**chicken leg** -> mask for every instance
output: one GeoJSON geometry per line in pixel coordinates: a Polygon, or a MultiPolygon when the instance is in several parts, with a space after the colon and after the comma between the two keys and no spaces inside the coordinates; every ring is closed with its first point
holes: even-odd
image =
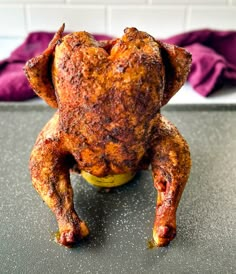
{"type": "Polygon", "coordinates": [[[30,168],[33,185],[42,198],[56,216],[59,228],[59,232],[56,241],[65,246],[70,246],[82,238],[88,235],[88,229],[85,223],[81,221],[74,209],[73,200],[73,190],[70,181],[69,169],[74,165],[71,156],[62,149],[63,145],[60,141],[58,127],[58,111],[44,128],[40,134],[32,151],[30,161],[30,168]]]}
{"type": "Polygon", "coordinates": [[[158,127],[158,131],[159,135],[155,141],[153,146],[151,163],[154,182],[154,185],[158,192],[156,211],[153,232],[154,245],[161,246],[167,245],[176,235],[176,211],[183,191],[189,176],[191,165],[191,161],[189,149],[187,144],[183,137],[181,136],[176,127],[171,124],[167,119],[162,116],[160,118],[160,123],[158,127]]]}

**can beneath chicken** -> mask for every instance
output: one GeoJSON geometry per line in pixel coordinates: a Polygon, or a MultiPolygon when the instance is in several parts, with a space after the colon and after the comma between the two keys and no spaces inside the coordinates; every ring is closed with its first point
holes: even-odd
{"type": "Polygon", "coordinates": [[[126,183],[127,183],[133,179],[136,173],[127,173],[111,175],[104,177],[97,177],[87,172],[82,170],[81,172],[81,176],[90,184],[97,187],[103,187],[108,188],[120,186],[126,183]]]}

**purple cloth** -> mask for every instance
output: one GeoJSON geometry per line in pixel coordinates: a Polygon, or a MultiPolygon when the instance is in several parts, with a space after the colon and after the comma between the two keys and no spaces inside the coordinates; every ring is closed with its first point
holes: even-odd
{"type": "Polygon", "coordinates": [[[28,60],[34,56],[39,54],[45,49],[52,38],[54,34],[42,32],[38,32],[29,34],[25,41],[17,48],[13,51],[9,57],[4,60],[0,62],[0,100],[5,101],[21,101],[33,98],[37,95],[31,89],[22,69],[27,60],[28,60]]]}
{"type": "MultiPolygon", "coordinates": [[[[185,33],[165,39],[165,42],[178,45],[184,47],[192,53],[193,57],[193,61],[191,71],[188,79],[193,88],[200,94],[204,96],[208,96],[213,91],[219,88],[225,83],[236,85],[236,56],[235,52],[236,44],[236,31],[222,31],[200,30],[185,33]]],[[[36,32],[29,34],[25,41],[16,49],[11,53],[10,57],[0,61],[0,101],[20,101],[30,99],[36,96],[30,87],[22,69],[26,61],[42,52],[47,46],[54,34],[45,32],[36,32]]],[[[112,38],[106,35],[94,35],[97,40],[107,40],[112,38]]]]}
{"type": "Polygon", "coordinates": [[[177,35],[165,40],[165,42],[178,45],[187,49],[192,55],[192,67],[188,79],[194,90],[203,96],[208,96],[214,91],[220,88],[225,84],[236,85],[236,31],[215,31],[205,29],[207,30],[203,30],[188,32],[183,34],[177,35]]]}

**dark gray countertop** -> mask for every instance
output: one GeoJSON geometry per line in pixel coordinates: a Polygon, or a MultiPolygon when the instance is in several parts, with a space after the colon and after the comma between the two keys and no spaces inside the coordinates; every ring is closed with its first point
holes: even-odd
{"type": "Polygon", "coordinates": [[[153,186],[150,172],[146,171],[138,174],[134,181],[122,187],[117,188],[109,193],[99,192],[76,175],[72,177],[75,196],[75,207],[80,216],[88,223],[91,233],[88,239],[82,241],[78,248],[68,249],[60,246],[53,241],[53,234],[57,229],[54,217],[48,208],[42,201],[31,185],[28,169],[28,163],[29,155],[36,137],[45,123],[52,116],[52,111],[45,106],[34,106],[6,105],[2,104],[0,108],[0,265],[0,273],[235,273],[236,265],[236,239],[235,235],[236,201],[236,107],[204,106],[204,108],[191,106],[187,108],[183,106],[166,108],[163,112],[179,129],[190,145],[193,163],[191,175],[180,204],[177,216],[178,232],[176,239],[167,247],[163,248],[147,249],[147,242],[151,239],[155,208],[156,194],[153,186]]]}

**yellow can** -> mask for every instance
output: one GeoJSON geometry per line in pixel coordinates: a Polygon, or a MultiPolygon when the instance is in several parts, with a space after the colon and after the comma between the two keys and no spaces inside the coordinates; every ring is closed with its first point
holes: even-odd
{"type": "Polygon", "coordinates": [[[90,184],[97,187],[103,187],[108,188],[120,186],[128,182],[134,178],[135,174],[136,173],[127,173],[121,174],[109,175],[105,177],[97,177],[87,172],[82,170],[81,172],[81,176],[90,184]]]}

